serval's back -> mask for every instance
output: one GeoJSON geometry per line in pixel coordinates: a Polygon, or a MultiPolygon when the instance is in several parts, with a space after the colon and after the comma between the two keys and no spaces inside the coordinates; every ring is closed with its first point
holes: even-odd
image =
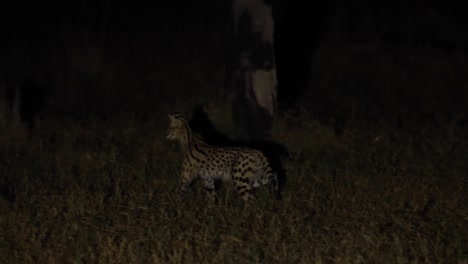
{"type": "Polygon", "coordinates": [[[220,179],[225,182],[233,182],[234,186],[236,190],[247,203],[255,201],[254,188],[270,183],[272,184],[272,191],[276,199],[281,199],[278,184],[278,178],[276,173],[271,167],[265,155],[261,152],[255,149],[239,147],[217,147],[209,145],[200,140],[193,137],[192,133],[187,121],[183,116],[176,114],[169,114],[170,121],[170,125],[167,132],[167,138],[171,140],[178,140],[181,146],[184,158],[183,157],[180,187],[180,194],[182,195],[186,192],[192,181],[199,177],[204,181],[204,185],[207,192],[216,202],[217,200],[215,185],[215,180],[220,179]]]}

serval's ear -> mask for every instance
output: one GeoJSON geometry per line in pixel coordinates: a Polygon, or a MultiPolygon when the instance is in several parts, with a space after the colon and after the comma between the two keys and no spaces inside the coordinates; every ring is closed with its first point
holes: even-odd
{"type": "Polygon", "coordinates": [[[173,122],[175,118],[173,114],[168,113],[168,116],[171,122],[173,122]]]}

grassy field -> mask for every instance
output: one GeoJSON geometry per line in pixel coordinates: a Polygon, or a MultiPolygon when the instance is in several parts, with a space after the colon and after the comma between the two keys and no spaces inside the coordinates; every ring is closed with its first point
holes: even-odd
{"type": "MultiPolygon", "coordinates": [[[[195,184],[184,201],[176,193],[181,156],[177,145],[164,139],[168,122],[166,114],[143,118],[126,115],[105,121],[91,118],[79,121],[56,117],[40,121],[33,133],[29,135],[19,128],[4,127],[0,147],[0,263],[468,263],[468,201],[467,196],[468,136],[456,119],[431,120],[406,118],[399,126],[391,119],[375,123],[354,121],[349,123],[341,136],[335,136],[332,125],[318,121],[306,110],[280,113],[273,128],[273,139],[288,148],[290,155],[282,160],[288,178],[283,190],[283,202],[270,200],[266,187],[257,190],[257,204],[247,208],[226,183],[220,190],[220,204],[209,204],[200,184],[195,184]]],[[[229,130],[214,118],[215,125],[229,135],[229,130]]]]}
{"type": "Polygon", "coordinates": [[[195,105],[203,104],[218,131],[232,138],[236,133],[229,119],[231,114],[219,100],[224,82],[226,13],[211,11],[215,2],[222,9],[223,1],[196,1],[182,9],[177,1],[156,1],[157,8],[107,1],[69,5],[60,12],[41,2],[27,10],[21,6],[7,13],[20,16],[6,19],[0,52],[0,263],[343,263],[468,263],[468,58],[464,8],[456,8],[455,1],[433,1],[422,6],[410,3],[378,5],[370,1],[324,1],[306,9],[299,1],[273,1],[292,4],[277,28],[278,98],[298,105],[278,112],[272,132],[272,140],[288,149],[289,156],[281,158],[286,177],[281,202],[271,200],[265,187],[257,190],[257,204],[246,207],[227,183],[220,190],[220,203],[214,206],[206,198],[201,184],[195,184],[183,201],[177,194],[181,156],[179,145],[165,139],[169,111],[182,111],[190,117],[195,105]],[[44,86],[44,106],[39,109],[36,126],[31,133],[21,126],[10,126],[3,91],[7,85],[20,85],[22,81],[32,81],[32,102],[37,101],[35,88],[44,86]]]}

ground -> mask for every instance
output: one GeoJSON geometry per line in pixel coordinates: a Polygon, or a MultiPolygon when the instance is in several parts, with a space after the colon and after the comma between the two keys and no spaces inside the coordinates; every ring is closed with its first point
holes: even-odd
{"type": "Polygon", "coordinates": [[[466,241],[467,234],[466,163],[467,138],[465,132],[442,120],[438,126],[421,126],[413,131],[393,130],[383,125],[358,126],[358,122],[349,124],[341,138],[335,135],[333,128],[316,121],[306,110],[280,114],[275,124],[273,138],[288,148],[291,157],[282,159],[287,178],[281,202],[271,200],[267,189],[259,188],[257,204],[246,208],[229,185],[222,186],[218,206],[207,202],[202,186],[191,189],[186,200],[180,200],[177,191],[181,156],[177,145],[165,140],[166,116],[142,120],[126,115],[107,122],[90,118],[79,123],[66,120],[40,123],[31,136],[17,139],[17,144],[3,144],[2,149],[1,171],[0,225],[3,232],[0,238],[0,252],[4,263],[27,263],[100,262],[123,263],[135,262],[172,263],[232,263],[247,262],[290,263],[333,262],[346,263],[367,262],[390,263],[425,262],[462,262],[467,260],[466,241]]]}

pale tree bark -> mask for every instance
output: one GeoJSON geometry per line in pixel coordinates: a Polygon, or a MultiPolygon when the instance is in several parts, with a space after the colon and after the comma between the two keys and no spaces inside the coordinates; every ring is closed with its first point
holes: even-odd
{"type": "Polygon", "coordinates": [[[238,138],[246,140],[260,140],[268,138],[276,108],[277,94],[277,80],[273,41],[274,33],[274,23],[272,13],[272,6],[261,0],[233,0],[231,8],[232,20],[227,52],[225,94],[232,104],[233,108],[233,118],[238,131],[238,138]]]}

